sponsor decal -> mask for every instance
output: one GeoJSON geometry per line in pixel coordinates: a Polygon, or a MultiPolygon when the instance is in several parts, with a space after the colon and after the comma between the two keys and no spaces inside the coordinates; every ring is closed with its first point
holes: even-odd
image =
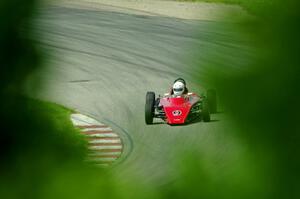
{"type": "Polygon", "coordinates": [[[182,111],[178,110],[175,110],[172,112],[173,116],[178,116],[182,115],[182,111]]]}

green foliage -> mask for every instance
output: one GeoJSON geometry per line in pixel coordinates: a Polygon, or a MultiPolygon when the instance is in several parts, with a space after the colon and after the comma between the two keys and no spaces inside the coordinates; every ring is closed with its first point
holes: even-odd
{"type": "MultiPolygon", "coordinates": [[[[228,114],[233,118],[234,127],[224,126],[230,134],[241,140],[245,147],[237,151],[244,155],[240,158],[231,157],[229,163],[223,167],[214,167],[220,161],[205,153],[185,155],[179,155],[176,165],[178,177],[176,181],[160,188],[144,186],[133,172],[125,179],[118,179],[109,172],[85,164],[83,160],[85,153],[85,145],[78,133],[67,120],[70,111],[56,105],[29,99],[22,96],[22,84],[25,78],[42,63],[38,52],[30,39],[30,28],[25,29],[21,28],[30,21],[34,10],[35,1],[6,0],[0,2],[0,42],[1,83],[0,87],[1,143],[0,158],[0,194],[2,198],[74,198],[122,198],[126,199],[175,198],[237,199],[244,198],[270,199],[283,198],[294,199],[299,198],[299,131],[299,68],[300,24],[299,3],[292,1],[284,2],[280,13],[277,7],[269,7],[269,14],[255,22],[250,22],[245,25],[236,27],[235,31],[241,31],[241,38],[251,37],[255,50],[255,58],[248,63],[248,68],[238,71],[228,63],[218,66],[219,71],[213,71],[208,68],[214,66],[214,61],[222,58],[217,56],[207,57],[211,62],[207,69],[211,84],[216,86],[226,109],[228,114]]],[[[236,56],[241,52],[237,51],[236,56]]]]}
{"type": "MultiPolygon", "coordinates": [[[[261,175],[265,179],[271,180],[265,190],[271,190],[269,198],[299,198],[299,188],[295,179],[297,169],[300,165],[300,160],[295,156],[300,152],[298,147],[300,139],[298,131],[300,131],[298,123],[299,119],[298,113],[300,108],[297,102],[299,98],[299,85],[298,81],[300,72],[299,67],[300,62],[298,54],[299,52],[300,40],[298,36],[300,33],[300,15],[298,11],[300,4],[295,1],[281,2],[280,11],[278,6],[274,7],[269,7],[268,15],[263,16],[258,20],[236,28],[243,36],[251,35],[252,40],[252,44],[255,49],[255,55],[246,67],[237,72],[229,63],[224,63],[218,66],[221,70],[212,72],[210,77],[212,83],[216,85],[228,112],[233,117],[240,129],[235,133],[250,145],[256,155],[254,163],[269,174],[265,176],[261,175]],[[226,71],[226,75],[224,75],[223,71],[226,71]],[[259,159],[263,161],[255,161],[259,159]]],[[[216,67],[212,65],[209,67],[216,67]]]]}

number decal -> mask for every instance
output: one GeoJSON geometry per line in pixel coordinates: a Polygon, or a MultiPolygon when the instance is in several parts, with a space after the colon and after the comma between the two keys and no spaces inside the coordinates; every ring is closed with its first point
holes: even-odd
{"type": "Polygon", "coordinates": [[[183,112],[179,110],[175,110],[172,112],[173,116],[180,116],[182,113],[183,112]]]}

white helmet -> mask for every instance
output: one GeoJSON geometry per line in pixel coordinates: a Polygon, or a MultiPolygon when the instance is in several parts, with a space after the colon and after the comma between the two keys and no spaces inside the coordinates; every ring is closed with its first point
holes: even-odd
{"type": "Polygon", "coordinates": [[[175,96],[179,96],[183,94],[185,87],[185,86],[182,82],[178,81],[174,83],[173,86],[173,92],[175,96]]]}

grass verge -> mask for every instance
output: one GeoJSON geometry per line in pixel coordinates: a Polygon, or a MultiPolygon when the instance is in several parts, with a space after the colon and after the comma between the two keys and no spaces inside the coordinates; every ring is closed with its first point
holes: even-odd
{"type": "Polygon", "coordinates": [[[27,105],[26,109],[33,114],[37,114],[41,119],[41,121],[46,121],[51,128],[52,129],[51,133],[53,137],[55,137],[60,140],[71,148],[75,149],[74,154],[78,154],[81,158],[85,156],[86,141],[83,135],[81,134],[79,129],[75,128],[71,121],[70,116],[74,111],[61,105],[52,102],[48,102],[30,98],[26,98],[26,105],[27,105]]]}
{"type": "Polygon", "coordinates": [[[44,116],[48,117],[50,122],[59,130],[66,130],[67,132],[71,132],[75,134],[80,132],[73,126],[73,125],[70,119],[70,115],[76,111],[72,110],[60,105],[51,102],[41,101],[42,100],[28,98],[27,101],[28,107],[31,111],[38,112],[42,113],[44,116]]]}
{"type": "Polygon", "coordinates": [[[252,14],[259,15],[265,14],[268,9],[269,8],[275,4],[276,0],[275,1],[259,0],[178,0],[176,1],[189,2],[203,2],[214,3],[218,3],[229,4],[238,5],[242,7],[252,14]]]}

